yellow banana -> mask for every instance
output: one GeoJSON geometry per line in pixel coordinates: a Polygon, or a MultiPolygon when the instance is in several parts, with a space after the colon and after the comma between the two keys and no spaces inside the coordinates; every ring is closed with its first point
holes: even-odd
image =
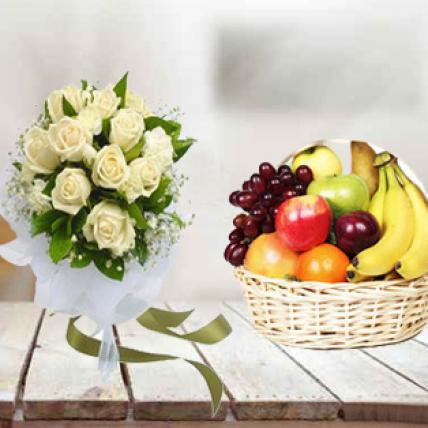
{"type": "Polygon", "coordinates": [[[387,189],[387,184],[386,175],[384,167],[379,169],[379,183],[378,188],[376,192],[371,199],[368,211],[376,218],[380,227],[381,231],[383,231],[383,214],[385,197],[387,189]]]}
{"type": "Polygon", "coordinates": [[[388,163],[385,167],[388,188],[385,196],[384,207],[384,233],[381,239],[373,246],[359,253],[351,262],[360,274],[368,276],[374,276],[383,275],[394,269],[396,263],[409,248],[412,242],[414,233],[414,213],[409,198],[397,179],[392,165],[388,163]]]}
{"type": "Polygon", "coordinates": [[[423,191],[406,176],[396,162],[394,166],[396,172],[399,177],[410,200],[414,211],[415,221],[414,234],[414,238],[408,251],[403,255],[399,259],[395,266],[398,273],[405,279],[412,279],[423,275],[428,272],[428,203],[423,191]]]}
{"type": "Polygon", "coordinates": [[[352,264],[350,264],[347,269],[346,271],[346,275],[347,281],[353,283],[357,283],[366,281],[370,281],[374,278],[373,277],[360,274],[352,264]]]}
{"type": "Polygon", "coordinates": [[[373,165],[378,168],[383,167],[390,163],[393,159],[395,159],[394,155],[386,151],[380,152],[382,153],[377,154],[374,160],[373,165]]]}

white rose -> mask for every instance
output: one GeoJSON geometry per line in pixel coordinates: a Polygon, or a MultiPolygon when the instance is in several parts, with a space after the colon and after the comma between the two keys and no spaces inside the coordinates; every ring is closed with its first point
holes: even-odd
{"type": "Polygon", "coordinates": [[[62,89],[53,91],[48,97],[47,100],[48,111],[53,123],[57,122],[64,117],[63,105],[62,97],[63,99],[63,95],[67,100],[73,107],[77,114],[83,108],[87,101],[87,92],[81,90],[74,86],[69,86],[62,89]]]}
{"type": "Polygon", "coordinates": [[[97,150],[92,146],[88,144],[86,144],[83,149],[83,161],[87,167],[92,168],[97,156],[97,150]]]}
{"type": "Polygon", "coordinates": [[[52,209],[50,201],[52,199],[48,196],[42,193],[46,185],[46,182],[40,179],[35,179],[31,191],[28,197],[29,202],[32,210],[38,214],[42,214],[52,209]]]}
{"type": "Polygon", "coordinates": [[[125,107],[133,109],[142,114],[144,118],[148,117],[153,116],[153,114],[148,108],[146,104],[142,98],[141,98],[133,92],[129,90],[127,90],[125,100],[125,107]]]}
{"type": "Polygon", "coordinates": [[[102,130],[102,119],[98,110],[95,106],[91,105],[81,110],[77,118],[83,125],[88,132],[93,135],[99,135],[102,130]]]}
{"type": "Polygon", "coordinates": [[[118,107],[120,103],[120,98],[116,95],[111,84],[102,90],[93,90],[93,100],[91,104],[96,107],[102,119],[104,119],[113,116],[118,107]]]}
{"type": "Polygon", "coordinates": [[[150,158],[157,162],[162,172],[163,172],[171,166],[173,162],[173,157],[174,151],[171,140],[171,137],[166,134],[164,130],[160,127],[156,127],[151,131],[147,131],[144,133],[145,143],[143,151],[145,157],[150,158]]]}
{"type": "Polygon", "coordinates": [[[59,166],[59,159],[57,155],[50,146],[47,132],[39,127],[32,127],[25,135],[23,139],[24,141],[24,151],[28,161],[26,165],[35,173],[44,174],[50,174],[59,166]]]}
{"type": "Polygon", "coordinates": [[[95,241],[100,249],[107,249],[111,250],[112,254],[116,256],[121,256],[135,246],[135,236],[134,223],[127,212],[114,203],[107,201],[102,201],[94,207],[88,216],[86,223],[83,228],[83,233],[87,241],[95,241]]]}
{"type": "Polygon", "coordinates": [[[128,181],[123,185],[123,190],[129,203],[134,202],[139,196],[149,197],[158,187],[162,174],[158,164],[151,159],[143,157],[144,158],[137,158],[129,164],[130,174],[128,181]]]}
{"type": "Polygon", "coordinates": [[[109,137],[110,143],[119,145],[125,153],[128,151],[139,141],[143,134],[145,127],[142,115],[136,111],[131,109],[120,109],[117,113],[111,120],[110,134],[109,137]]]}
{"type": "Polygon", "coordinates": [[[56,178],[55,186],[52,192],[52,203],[55,209],[75,216],[81,208],[86,205],[91,191],[91,184],[84,171],[78,168],[65,168],[56,178]]]}
{"type": "Polygon", "coordinates": [[[57,123],[49,126],[48,135],[50,145],[62,161],[71,161],[78,162],[83,159],[83,150],[86,144],[92,144],[92,136],[89,134],[80,121],[68,117],[64,117],[57,123]]]}
{"type": "Polygon", "coordinates": [[[122,151],[119,146],[114,144],[103,147],[98,153],[93,166],[92,177],[93,182],[98,186],[110,189],[118,189],[128,180],[129,174],[129,169],[122,151]]]}

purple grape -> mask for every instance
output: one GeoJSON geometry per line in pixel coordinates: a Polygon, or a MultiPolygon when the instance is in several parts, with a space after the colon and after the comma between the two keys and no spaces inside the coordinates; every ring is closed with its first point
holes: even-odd
{"type": "Polygon", "coordinates": [[[229,241],[233,243],[240,243],[244,238],[244,234],[242,230],[243,229],[235,228],[229,235],[229,241]]]}
{"type": "Polygon", "coordinates": [[[300,183],[299,183],[295,185],[294,188],[297,193],[298,196],[304,195],[306,192],[306,186],[304,184],[300,183]]]}
{"type": "Polygon", "coordinates": [[[291,186],[295,184],[295,177],[292,172],[284,172],[280,177],[285,187],[291,186]]]}
{"type": "Polygon", "coordinates": [[[261,197],[261,204],[265,207],[267,208],[271,206],[275,203],[275,199],[272,193],[264,193],[261,197]]]}
{"type": "Polygon", "coordinates": [[[252,206],[257,202],[258,198],[257,194],[251,191],[241,191],[237,196],[236,201],[237,199],[237,203],[241,208],[250,210],[252,206]]]}
{"type": "Polygon", "coordinates": [[[305,165],[301,165],[297,168],[296,172],[296,176],[299,181],[303,184],[305,185],[309,185],[313,180],[313,173],[311,169],[307,166],[305,165]]]}
{"type": "Polygon", "coordinates": [[[276,172],[275,168],[269,163],[268,162],[264,162],[260,164],[259,169],[259,173],[261,177],[265,180],[267,180],[271,179],[275,176],[276,172]]]}
{"type": "Polygon", "coordinates": [[[275,204],[274,206],[270,207],[269,212],[270,217],[274,219],[274,217],[275,219],[278,212],[279,206],[282,204],[275,204]]]}
{"type": "Polygon", "coordinates": [[[287,165],[281,165],[278,169],[278,174],[281,175],[287,172],[287,173],[292,172],[290,167],[287,165]]]}
{"type": "Polygon", "coordinates": [[[250,216],[248,216],[248,217],[243,225],[243,231],[246,237],[253,238],[257,237],[259,233],[259,225],[258,221],[254,218],[250,216]]]}
{"type": "Polygon", "coordinates": [[[286,198],[284,199],[289,199],[299,195],[298,194],[296,190],[294,189],[296,188],[289,188],[287,189],[286,189],[283,195],[286,198]]]}
{"type": "Polygon", "coordinates": [[[248,180],[244,182],[242,186],[242,189],[246,191],[252,191],[251,183],[250,180],[248,180]]]}
{"type": "Polygon", "coordinates": [[[238,244],[236,243],[229,243],[226,248],[224,252],[224,257],[226,261],[230,262],[230,255],[232,251],[238,244]]]}
{"type": "Polygon", "coordinates": [[[234,248],[230,250],[228,260],[232,265],[236,267],[242,265],[243,262],[248,248],[245,244],[234,244],[236,245],[234,248]]]}
{"type": "Polygon", "coordinates": [[[241,191],[235,191],[231,193],[229,197],[229,201],[232,205],[237,206],[238,206],[237,199],[237,197],[240,192],[241,191]]]}
{"type": "Polygon", "coordinates": [[[285,189],[285,187],[281,179],[277,177],[273,177],[269,182],[269,183],[268,187],[270,192],[275,195],[279,195],[282,194],[285,189]]]}
{"type": "Polygon", "coordinates": [[[264,181],[259,174],[253,174],[250,179],[251,185],[253,191],[258,194],[262,193],[266,190],[266,186],[264,181]]]}
{"type": "Polygon", "coordinates": [[[237,228],[242,228],[243,223],[247,217],[247,215],[242,213],[236,216],[233,221],[233,225],[237,228]]]}
{"type": "Polygon", "coordinates": [[[258,221],[261,222],[265,219],[267,215],[267,211],[265,207],[259,204],[256,204],[250,211],[250,215],[258,221]]]}

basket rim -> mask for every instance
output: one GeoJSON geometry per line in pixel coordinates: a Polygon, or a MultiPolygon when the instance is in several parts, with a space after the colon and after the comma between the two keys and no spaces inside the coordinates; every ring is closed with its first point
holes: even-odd
{"type": "Polygon", "coordinates": [[[348,282],[342,282],[332,283],[313,281],[296,281],[279,278],[273,278],[251,272],[242,265],[235,268],[235,274],[240,273],[247,277],[250,277],[258,280],[264,283],[268,282],[271,285],[278,287],[278,289],[291,286],[295,289],[305,289],[312,288],[321,290],[324,289],[338,288],[359,289],[367,288],[369,286],[378,286],[385,287],[403,285],[409,286],[410,284],[422,282],[424,279],[428,280],[428,273],[418,278],[410,279],[400,278],[386,281],[384,280],[364,281],[356,283],[348,282]]]}

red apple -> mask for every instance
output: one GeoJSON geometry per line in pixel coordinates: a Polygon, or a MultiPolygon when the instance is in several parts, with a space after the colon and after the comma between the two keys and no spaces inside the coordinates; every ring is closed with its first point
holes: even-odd
{"type": "Polygon", "coordinates": [[[283,243],[289,248],[294,251],[306,251],[326,241],[330,228],[333,217],[333,215],[329,205],[323,197],[314,195],[305,195],[289,199],[279,206],[275,224],[277,233],[283,243]]]}

